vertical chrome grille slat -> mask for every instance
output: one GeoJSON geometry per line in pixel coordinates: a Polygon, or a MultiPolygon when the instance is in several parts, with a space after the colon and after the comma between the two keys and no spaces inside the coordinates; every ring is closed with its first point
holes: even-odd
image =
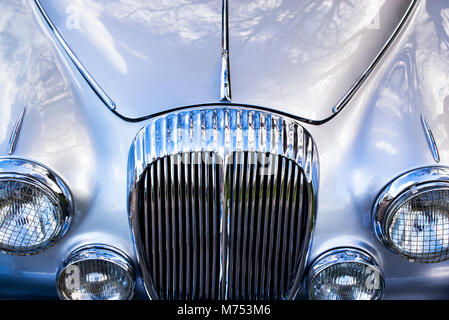
{"type": "Polygon", "coordinates": [[[159,238],[158,241],[159,245],[159,249],[157,258],[156,258],[159,263],[159,268],[158,272],[159,276],[159,292],[160,296],[166,298],[164,290],[165,286],[164,279],[164,275],[166,271],[164,265],[165,261],[164,254],[164,227],[163,215],[165,203],[164,182],[165,180],[163,174],[163,162],[159,160],[156,164],[159,185],[158,188],[158,206],[159,210],[157,211],[158,223],[157,222],[158,231],[157,233],[159,238]]]}
{"type": "MultiPolygon", "coordinates": [[[[271,172],[267,174],[267,181],[264,190],[264,200],[269,199],[263,205],[262,209],[263,211],[263,218],[262,245],[261,246],[262,252],[260,264],[261,268],[260,281],[259,286],[261,290],[259,296],[260,299],[265,299],[267,290],[266,285],[267,278],[266,269],[267,271],[268,258],[270,250],[270,244],[268,236],[270,234],[269,229],[270,215],[273,191],[273,186],[271,172]]],[[[268,163],[265,169],[271,171],[272,167],[273,158],[270,154],[268,157],[268,163]]]]}
{"type": "Polygon", "coordinates": [[[172,221],[170,221],[172,208],[171,210],[171,172],[169,171],[170,165],[170,157],[164,157],[164,166],[163,173],[166,181],[164,185],[165,187],[164,191],[165,195],[165,213],[164,217],[165,227],[165,257],[166,261],[165,268],[165,287],[166,299],[172,299],[172,289],[173,289],[171,281],[172,280],[171,273],[171,262],[172,250],[171,233],[171,229],[172,221]]]}
{"type": "MultiPolygon", "coordinates": [[[[232,195],[232,189],[230,181],[232,179],[228,179],[228,175],[231,174],[232,175],[233,170],[231,170],[229,165],[224,165],[224,171],[222,176],[223,180],[223,187],[221,197],[223,204],[223,208],[221,212],[220,219],[220,278],[219,299],[224,300],[227,298],[227,290],[229,262],[229,245],[230,245],[228,237],[229,233],[230,217],[230,211],[232,207],[232,201],[233,197],[223,197],[223,194],[228,195],[232,195]]],[[[225,163],[229,163],[229,159],[225,159],[225,163]]],[[[227,158],[233,157],[232,155],[227,158]]]]}
{"type": "Polygon", "coordinates": [[[277,215],[275,214],[276,210],[276,204],[278,203],[279,187],[278,181],[279,179],[278,166],[279,168],[279,158],[275,155],[274,158],[273,180],[271,183],[270,193],[271,192],[269,208],[267,213],[268,219],[267,225],[269,225],[269,239],[267,243],[268,249],[266,264],[266,272],[264,285],[265,291],[264,299],[268,299],[272,293],[272,283],[271,279],[273,268],[272,264],[275,248],[274,244],[275,240],[276,221],[277,215]]]}
{"type": "Polygon", "coordinates": [[[264,265],[260,262],[261,260],[263,250],[261,245],[262,241],[261,240],[264,234],[263,230],[264,224],[264,211],[266,198],[267,182],[265,172],[268,159],[265,155],[261,155],[258,168],[258,172],[257,176],[260,181],[259,186],[259,196],[257,210],[258,213],[257,218],[257,223],[255,241],[255,255],[254,262],[255,260],[254,273],[254,297],[259,299],[261,281],[262,273],[261,266],[264,265]]]}
{"type": "Polygon", "coordinates": [[[286,235],[280,239],[281,243],[279,245],[280,255],[279,268],[277,272],[280,276],[279,277],[280,284],[279,285],[279,292],[280,296],[284,296],[286,287],[287,286],[285,282],[287,281],[285,275],[287,274],[286,265],[286,261],[288,260],[287,253],[288,231],[288,227],[290,208],[290,191],[292,178],[291,175],[292,164],[290,160],[286,165],[286,170],[284,173],[285,177],[284,184],[283,198],[282,202],[284,207],[282,212],[283,220],[283,224],[281,234],[286,235]]]}
{"type": "Polygon", "coordinates": [[[177,201],[175,200],[178,194],[177,189],[178,186],[177,181],[177,173],[176,171],[177,167],[175,164],[177,160],[175,155],[169,156],[170,164],[169,168],[170,170],[170,182],[171,180],[170,197],[171,209],[168,213],[171,219],[172,232],[170,233],[171,239],[171,261],[172,259],[171,272],[172,292],[171,299],[177,299],[178,287],[178,279],[179,273],[177,269],[179,252],[178,251],[178,244],[177,237],[179,233],[178,228],[179,224],[178,215],[179,209],[177,205],[177,201]]]}
{"type": "Polygon", "coordinates": [[[142,195],[144,200],[143,207],[141,210],[143,209],[144,221],[143,220],[144,238],[146,251],[145,251],[148,257],[150,254],[150,243],[151,243],[149,238],[151,235],[149,229],[151,225],[148,221],[150,220],[152,215],[150,209],[150,195],[147,193],[151,192],[151,186],[149,185],[149,181],[148,174],[145,174],[142,182],[143,184],[143,195],[142,195]]]}
{"type": "Polygon", "coordinates": [[[189,168],[190,172],[191,196],[191,221],[193,250],[192,261],[192,281],[191,285],[192,291],[192,299],[198,299],[197,283],[198,279],[198,274],[197,270],[198,266],[198,243],[197,220],[197,197],[198,199],[197,190],[197,172],[194,167],[196,159],[196,153],[192,153],[191,155],[189,168]]]}
{"type": "Polygon", "coordinates": [[[280,168],[278,174],[278,182],[277,205],[276,203],[277,208],[273,214],[276,218],[275,234],[273,246],[274,246],[274,275],[279,275],[273,277],[273,286],[272,293],[270,296],[277,300],[280,287],[280,282],[279,284],[280,277],[279,269],[281,245],[281,238],[283,221],[284,211],[284,181],[286,164],[285,163],[285,158],[280,158],[280,168]]]}
{"type": "Polygon", "coordinates": [[[298,292],[311,232],[312,217],[315,207],[311,206],[315,192],[313,182],[316,178],[313,142],[307,132],[297,122],[275,115],[254,111],[227,108],[174,113],[151,122],[136,138],[133,148],[142,147],[143,152],[130,152],[130,167],[139,161],[144,165],[136,167],[137,180],[130,199],[131,220],[144,281],[150,296],[156,299],[282,299],[294,297],[298,292]]]}
{"type": "Polygon", "coordinates": [[[197,152],[196,164],[194,165],[198,168],[194,171],[196,171],[198,175],[197,182],[198,194],[197,192],[198,206],[197,216],[198,224],[198,229],[199,251],[199,255],[198,262],[199,260],[198,273],[198,299],[204,299],[204,281],[205,273],[204,275],[205,253],[205,242],[206,240],[205,235],[204,220],[205,212],[203,212],[204,197],[203,190],[204,183],[203,178],[204,178],[203,171],[203,160],[201,154],[197,152]]]}
{"type": "Polygon", "coordinates": [[[211,171],[210,184],[212,187],[212,200],[211,204],[212,210],[212,226],[213,230],[212,235],[212,250],[211,254],[212,262],[212,267],[210,276],[211,286],[211,292],[210,299],[218,299],[218,287],[219,275],[217,271],[219,267],[219,245],[220,241],[219,224],[219,208],[217,209],[220,203],[219,190],[220,190],[217,186],[220,182],[219,173],[219,169],[217,170],[218,163],[217,162],[216,155],[212,153],[212,164],[211,171]]]}
{"type": "MultiPolygon", "coordinates": [[[[297,209],[298,201],[294,201],[297,197],[298,189],[297,168],[293,166],[291,179],[292,183],[291,193],[290,196],[293,202],[290,207],[291,209],[290,216],[290,220],[289,224],[290,228],[288,240],[288,253],[287,274],[291,274],[293,267],[294,269],[295,258],[294,254],[295,232],[296,217],[294,213],[297,209]]],[[[288,287],[290,284],[288,282],[288,287]]]]}
{"type": "Polygon", "coordinates": [[[260,230],[258,227],[258,223],[260,215],[259,204],[259,199],[261,199],[260,192],[260,171],[261,167],[257,153],[252,153],[254,162],[253,169],[253,187],[252,202],[251,229],[249,233],[251,237],[249,244],[249,255],[250,259],[248,265],[248,299],[255,299],[257,296],[257,285],[256,283],[258,275],[258,265],[257,260],[258,254],[258,247],[257,245],[260,234],[260,230]]]}
{"type": "Polygon", "coordinates": [[[241,272],[238,274],[241,285],[241,293],[240,297],[243,299],[249,299],[250,293],[247,289],[248,284],[247,282],[247,278],[251,278],[251,270],[247,270],[247,266],[251,258],[249,254],[249,235],[251,234],[252,230],[250,226],[250,218],[249,218],[252,214],[251,210],[252,198],[252,189],[253,185],[251,183],[253,174],[252,153],[245,153],[246,160],[244,165],[246,169],[246,180],[244,184],[246,187],[245,200],[242,204],[242,209],[245,213],[244,218],[243,216],[242,241],[241,268],[241,272]]]}
{"type": "MultiPolygon", "coordinates": [[[[298,255],[300,250],[301,250],[300,245],[301,241],[300,232],[302,225],[302,220],[300,215],[296,220],[296,227],[294,231],[294,239],[296,240],[295,247],[295,258],[298,255]]],[[[303,191],[304,186],[303,179],[302,176],[300,180],[299,190],[297,194],[297,200],[296,204],[298,210],[302,210],[302,206],[304,199],[303,195],[304,189],[303,191]]],[[[295,268],[296,267],[297,267],[298,262],[296,259],[293,264],[295,268]]]]}
{"type": "Polygon", "coordinates": [[[236,220],[236,228],[234,231],[233,237],[236,239],[236,245],[234,254],[235,258],[234,294],[233,295],[236,299],[240,299],[240,280],[242,256],[242,229],[242,225],[243,217],[245,214],[244,208],[246,188],[244,181],[246,178],[245,158],[243,153],[237,152],[237,162],[238,160],[237,166],[239,173],[239,177],[238,182],[239,188],[238,197],[236,203],[236,209],[235,214],[237,215],[236,220]]]}
{"type": "Polygon", "coordinates": [[[211,265],[210,261],[211,259],[211,247],[212,235],[210,223],[210,188],[207,188],[207,186],[211,186],[210,182],[211,160],[212,160],[208,151],[205,155],[207,164],[204,169],[204,180],[203,187],[205,194],[204,206],[205,228],[205,242],[206,247],[205,252],[205,264],[204,268],[205,286],[204,299],[210,299],[211,289],[210,279],[211,265]]]}
{"type": "Polygon", "coordinates": [[[185,211],[186,233],[185,232],[186,250],[186,280],[185,284],[186,290],[186,294],[185,299],[192,299],[192,287],[191,282],[192,274],[191,276],[192,262],[192,249],[193,243],[191,239],[192,235],[191,228],[191,219],[190,215],[191,209],[191,188],[189,176],[190,153],[183,153],[183,164],[185,192],[185,197],[184,201],[186,210],[185,211]]]}
{"type": "Polygon", "coordinates": [[[229,177],[230,181],[229,183],[231,191],[231,196],[229,200],[230,204],[230,208],[228,220],[229,220],[229,227],[228,225],[229,233],[229,259],[227,273],[227,284],[226,297],[232,297],[234,292],[235,258],[235,249],[236,245],[235,230],[235,226],[237,222],[237,215],[236,213],[238,204],[239,188],[239,177],[240,173],[238,169],[238,155],[234,153],[232,156],[232,163],[227,173],[231,173],[229,177]]]}
{"type": "Polygon", "coordinates": [[[177,207],[178,211],[172,213],[176,217],[177,215],[178,223],[178,247],[179,265],[180,267],[178,271],[178,290],[177,299],[184,299],[185,288],[184,286],[186,259],[185,261],[184,244],[183,235],[185,234],[184,225],[184,220],[185,214],[183,197],[184,193],[184,185],[182,171],[182,155],[177,153],[176,157],[177,161],[176,162],[175,168],[177,172],[176,178],[177,180],[177,207]]]}

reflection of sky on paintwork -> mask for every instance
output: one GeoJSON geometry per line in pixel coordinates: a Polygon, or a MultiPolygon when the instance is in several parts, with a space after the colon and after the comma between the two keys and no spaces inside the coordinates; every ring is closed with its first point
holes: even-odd
{"type": "Polygon", "coordinates": [[[429,125],[434,134],[435,141],[439,147],[440,154],[442,161],[449,158],[449,152],[446,150],[449,145],[449,131],[447,127],[447,120],[449,117],[449,78],[449,3],[446,1],[427,1],[425,9],[427,13],[417,17],[416,28],[416,35],[414,41],[416,48],[416,63],[422,101],[423,101],[424,114],[429,125]]]}
{"type": "Polygon", "coordinates": [[[274,0],[267,1],[263,0],[253,1],[236,1],[232,3],[233,12],[230,16],[231,24],[238,26],[232,36],[237,37],[239,41],[247,41],[249,46],[253,42],[262,42],[267,45],[267,51],[271,48],[282,48],[280,54],[284,54],[290,58],[293,63],[308,63],[323,57],[331,55],[348,54],[358,47],[360,39],[358,35],[359,31],[367,27],[374,19],[385,1],[368,1],[354,0],[336,1],[332,0],[322,1],[300,1],[295,5],[292,1],[274,0]],[[276,32],[264,26],[276,20],[278,29],[285,33],[276,32]],[[343,46],[336,51],[335,45],[343,46]],[[279,46],[280,41],[285,45],[279,46]]]}
{"type": "Polygon", "coordinates": [[[109,2],[105,9],[106,13],[123,22],[131,23],[137,28],[141,28],[151,33],[168,34],[168,33],[177,35],[179,41],[188,42],[194,41],[206,37],[211,33],[216,33],[221,27],[221,10],[217,10],[217,5],[210,1],[188,0],[165,0],[157,1],[135,0],[115,0],[109,2]]]}
{"type": "Polygon", "coordinates": [[[221,1],[209,0],[165,0],[161,1],[123,0],[74,0],[41,0],[43,7],[68,44],[92,76],[114,101],[120,113],[129,117],[137,117],[160,111],[167,107],[215,101],[218,95],[221,40],[221,1]],[[72,27],[67,21],[72,22],[78,20],[78,27],[72,27]],[[78,15],[77,19],[71,16],[78,15]]]}
{"type": "MultiPolygon", "coordinates": [[[[8,137],[9,133],[8,130],[11,129],[12,124],[11,119],[11,108],[18,93],[17,88],[11,78],[20,69],[20,64],[11,60],[12,63],[1,63],[1,62],[7,60],[15,59],[19,58],[11,53],[20,50],[22,55],[26,53],[27,48],[18,48],[18,43],[13,33],[19,32],[22,36],[26,37],[27,35],[22,32],[18,29],[12,27],[9,22],[18,9],[13,6],[6,6],[0,1],[4,8],[0,14],[0,60],[1,66],[0,71],[0,141],[5,141],[8,137]]],[[[33,40],[28,35],[27,40],[33,40]]]]}
{"type": "Polygon", "coordinates": [[[231,72],[233,83],[234,98],[242,102],[268,106],[275,103],[285,107],[287,111],[307,118],[320,119],[330,115],[332,109],[365,71],[393,31],[409,2],[404,0],[396,2],[351,0],[300,1],[288,0],[245,0],[230,2],[230,29],[231,72]],[[248,81],[248,75],[252,75],[253,81],[248,81]]]}
{"type": "MultiPolygon", "coordinates": [[[[1,143],[7,143],[12,128],[18,116],[26,105],[27,109],[15,154],[25,154],[29,157],[50,166],[56,166],[68,163],[71,151],[77,150],[77,164],[84,169],[74,173],[71,186],[81,194],[86,197],[90,195],[90,188],[89,175],[94,169],[91,162],[92,156],[92,142],[84,125],[80,123],[80,108],[76,104],[70,81],[62,70],[63,68],[56,56],[53,45],[42,33],[41,29],[36,25],[31,8],[26,0],[14,2],[1,2],[0,21],[0,138],[1,143]]],[[[72,177],[70,173],[66,172],[68,178],[72,177]]],[[[5,154],[6,148],[0,153],[5,154]]],[[[72,170],[77,170],[75,165],[72,170]]]]}
{"type": "Polygon", "coordinates": [[[153,33],[165,34],[169,33],[178,35],[180,41],[189,42],[194,41],[206,36],[211,32],[215,33],[221,22],[221,14],[207,2],[203,4],[199,1],[183,0],[146,1],[140,0],[115,0],[106,2],[85,0],[63,0],[63,6],[70,9],[66,11],[77,15],[79,20],[78,29],[83,35],[95,48],[103,53],[120,73],[124,74],[128,72],[128,66],[123,56],[118,49],[119,45],[136,57],[144,61],[149,59],[145,54],[134,49],[126,42],[115,39],[104,24],[103,17],[111,17],[122,23],[131,23],[133,27],[153,33]]]}
{"type": "Polygon", "coordinates": [[[127,63],[117,49],[115,41],[113,37],[100,19],[105,9],[105,5],[98,2],[86,0],[63,0],[63,5],[67,8],[66,13],[73,14],[78,21],[76,27],[93,46],[102,51],[116,69],[122,74],[127,73],[127,63]]]}

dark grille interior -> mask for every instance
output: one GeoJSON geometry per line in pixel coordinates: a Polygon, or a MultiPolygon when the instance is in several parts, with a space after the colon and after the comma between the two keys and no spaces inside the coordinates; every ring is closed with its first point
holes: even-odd
{"type": "Polygon", "coordinates": [[[293,161],[281,156],[252,152],[235,152],[229,155],[224,168],[223,159],[211,152],[193,152],[168,156],[157,160],[147,167],[139,182],[138,209],[138,219],[143,255],[154,290],[160,299],[283,299],[289,296],[291,287],[298,275],[299,266],[303,257],[301,250],[306,243],[304,228],[307,224],[308,197],[305,179],[299,166],[293,161]]]}

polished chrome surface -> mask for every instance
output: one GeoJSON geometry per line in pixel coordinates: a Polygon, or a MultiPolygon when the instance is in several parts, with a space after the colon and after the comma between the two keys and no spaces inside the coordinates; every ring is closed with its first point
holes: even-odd
{"type": "Polygon", "coordinates": [[[115,110],[116,106],[115,104],[91,75],[78,58],[64,39],[63,37],[55,26],[43,7],[40,0],[34,0],[35,3],[40,13],[57,40],[64,50],[69,58],[73,63],[98,96],[106,105],[110,110],[115,110]]]}
{"type": "MultiPolygon", "coordinates": [[[[386,247],[409,260],[411,262],[422,262],[427,263],[440,262],[449,258],[449,249],[440,248],[437,239],[428,239],[421,235],[416,241],[423,243],[428,251],[419,254],[419,243],[414,246],[413,252],[404,252],[398,249],[394,242],[390,231],[391,217],[400,206],[412,198],[432,190],[449,190],[449,169],[446,167],[439,167],[435,166],[417,169],[407,173],[397,178],[388,185],[384,189],[376,201],[373,210],[373,222],[374,228],[379,239],[386,247]]],[[[445,225],[440,225],[436,226],[435,231],[441,233],[444,238],[449,242],[449,233],[446,231],[449,220],[445,225]]],[[[430,213],[428,216],[429,221],[433,220],[435,215],[430,213]]],[[[447,210],[444,206],[447,206],[445,197],[443,198],[443,210],[447,210]]],[[[422,210],[426,206],[421,204],[422,210]]]]}
{"type": "Polygon", "coordinates": [[[186,111],[170,113],[153,120],[139,132],[130,150],[129,163],[129,205],[131,222],[141,267],[147,290],[153,299],[291,299],[295,297],[300,286],[313,225],[318,183],[318,156],[313,140],[303,127],[294,120],[252,109],[211,106],[207,109],[196,108],[186,111]]]}
{"type": "MultiPolygon", "coordinates": [[[[386,287],[385,299],[448,299],[447,280],[449,273],[449,261],[432,264],[411,263],[384,246],[374,235],[372,223],[372,207],[382,189],[397,176],[415,169],[436,165],[422,130],[420,115],[424,115],[433,133],[440,155],[440,165],[449,166],[449,60],[447,44],[449,37],[449,6],[446,0],[418,1],[416,8],[370,75],[341,112],[330,121],[316,125],[304,122],[303,126],[311,133],[320,153],[320,198],[308,265],[323,253],[336,247],[360,247],[374,257],[384,271],[386,287]]],[[[33,0],[0,1],[0,153],[7,157],[9,137],[21,110],[27,105],[26,117],[14,156],[43,163],[64,179],[72,194],[75,207],[72,225],[66,236],[46,251],[38,255],[24,257],[0,254],[0,297],[9,299],[58,298],[55,286],[56,272],[69,253],[81,246],[101,241],[125,252],[132,261],[137,261],[127,217],[127,153],[136,133],[151,120],[136,123],[123,121],[107,109],[67,56],[37,10],[33,0]]],[[[56,13],[45,6],[49,2],[41,0],[43,6],[80,60],[109,94],[124,89],[127,102],[114,100],[118,106],[130,106],[152,116],[173,106],[218,100],[221,42],[221,1],[214,1],[178,6],[156,7],[161,1],[139,1],[110,1],[85,12],[103,23],[114,39],[126,39],[130,42],[114,41],[117,51],[105,49],[103,39],[111,39],[92,27],[85,27],[85,33],[73,30],[79,37],[69,37],[65,26],[67,3],[82,8],[82,4],[98,4],[98,1],[53,1],[61,7],[62,19],[55,19],[56,13]],[[110,67],[110,60],[104,54],[119,51],[129,70],[122,80],[116,80],[117,69],[110,67]],[[74,49],[75,44],[85,43],[86,36],[101,47],[92,55],[74,49]],[[107,70],[105,79],[111,83],[111,92],[94,73],[89,62],[98,70],[107,70]],[[191,31],[203,36],[192,42],[182,41],[180,34],[190,36],[191,31]],[[107,20],[110,12],[120,13],[121,20],[107,20]],[[154,58],[149,72],[149,61],[137,52],[154,58]],[[132,78],[133,70],[141,70],[143,76],[132,78]],[[211,19],[206,19],[206,12],[212,12],[211,19]],[[172,24],[180,27],[170,30],[172,24]]],[[[233,101],[239,101],[239,88],[248,93],[253,80],[265,81],[280,88],[293,81],[288,75],[298,74],[306,76],[307,70],[280,69],[274,76],[272,70],[283,65],[273,62],[282,50],[267,45],[252,52],[265,56],[252,63],[265,66],[263,72],[241,72],[248,76],[247,81],[235,79],[243,64],[236,61],[241,55],[232,41],[236,35],[233,21],[239,13],[231,7],[245,1],[230,1],[230,45],[232,56],[233,101]]],[[[318,45],[329,43],[341,44],[339,36],[354,26],[366,25],[360,14],[354,24],[342,24],[334,10],[317,20],[339,27],[318,45]]],[[[380,46],[375,47],[359,46],[360,51],[346,60],[338,59],[339,71],[353,69],[351,63],[363,60],[368,64],[380,46]]],[[[402,1],[385,1],[380,12],[381,26],[396,25],[402,14],[391,8],[402,1]]],[[[264,104],[276,113],[288,113],[293,110],[274,94],[272,99],[264,104]]],[[[328,103],[304,99],[301,108],[328,110],[339,98],[328,103]]],[[[136,298],[145,298],[146,294],[139,276],[136,285],[136,298]]],[[[372,31],[354,33],[363,38],[374,39],[372,31]]],[[[299,11],[290,11],[300,21],[307,17],[299,11]]],[[[312,90],[315,81],[302,83],[312,90]]],[[[326,76],[323,72],[317,72],[315,80],[326,76]]],[[[337,1],[315,2],[335,5],[337,1]]],[[[376,31],[379,38],[386,29],[376,31]]],[[[269,26],[264,19],[259,25],[269,26]]],[[[361,74],[356,71],[353,81],[361,74]]],[[[275,12],[267,7],[266,13],[275,12]]]]}
{"type": "Polygon", "coordinates": [[[8,155],[12,155],[14,152],[16,147],[23,121],[26,110],[25,106],[23,110],[20,114],[15,124],[11,134],[8,146],[8,155]]]}
{"type": "Polygon", "coordinates": [[[131,281],[131,285],[130,296],[124,297],[124,301],[133,298],[135,283],[136,273],[132,263],[127,255],[116,248],[101,244],[90,244],[77,249],[73,252],[65,259],[58,272],[57,281],[56,280],[58,294],[61,299],[66,300],[67,298],[62,291],[60,278],[63,271],[69,267],[80,262],[90,260],[107,262],[117,266],[124,270],[128,275],[131,281]]]}
{"type": "Polygon", "coordinates": [[[426,120],[425,119],[424,115],[421,115],[421,119],[424,132],[429,145],[430,150],[434,159],[436,163],[440,162],[440,158],[437,145],[436,144],[431,130],[426,120]]]}
{"type": "Polygon", "coordinates": [[[315,278],[323,271],[339,264],[346,264],[348,269],[351,263],[368,266],[370,272],[364,276],[373,277],[372,281],[376,282],[382,293],[375,299],[379,301],[383,297],[385,285],[383,273],[375,259],[366,252],[362,250],[354,248],[337,248],[324,253],[315,260],[309,269],[308,278],[309,297],[312,298],[310,290],[311,290],[311,285],[315,278]]]}
{"type": "Polygon", "coordinates": [[[221,62],[222,60],[221,69],[220,100],[230,102],[231,100],[231,86],[230,73],[229,50],[229,19],[228,4],[228,0],[222,0],[222,51],[221,62]]]}
{"type": "MultiPolygon", "coordinates": [[[[0,246],[0,251],[10,254],[21,255],[32,255],[40,253],[48,249],[61,239],[66,233],[70,226],[73,212],[73,203],[71,195],[69,191],[61,179],[44,167],[36,163],[20,159],[10,158],[0,158],[0,181],[2,185],[2,194],[22,192],[27,192],[27,196],[14,199],[17,203],[13,206],[14,212],[1,212],[0,221],[2,231],[6,228],[7,237],[16,234],[14,242],[8,241],[4,244],[5,238],[1,237],[2,246],[0,246]],[[52,213],[48,207],[50,201],[60,210],[59,217],[58,226],[53,226],[57,233],[52,235],[46,239],[38,240],[35,234],[25,236],[20,230],[22,228],[33,220],[31,217],[18,217],[14,219],[15,211],[19,211],[23,210],[31,216],[34,209],[40,213],[51,215],[52,213]],[[36,201],[32,198],[39,195],[46,196],[46,201],[36,201]],[[21,184],[20,190],[13,190],[19,184],[21,184]],[[16,221],[21,219],[25,219],[25,221],[16,221]]],[[[41,232],[47,237],[47,232],[45,224],[45,219],[41,218],[40,223],[41,232]]],[[[3,209],[8,207],[5,202],[0,204],[3,209]]],[[[6,201],[8,199],[0,199],[6,201]]]]}

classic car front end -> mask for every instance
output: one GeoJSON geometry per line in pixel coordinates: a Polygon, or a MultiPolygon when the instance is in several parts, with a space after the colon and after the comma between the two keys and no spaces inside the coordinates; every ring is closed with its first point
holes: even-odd
{"type": "Polygon", "coordinates": [[[449,85],[449,4],[444,0],[363,1],[353,0],[278,0],[262,1],[175,0],[165,1],[119,0],[108,1],[0,0],[0,297],[10,299],[152,299],[175,300],[382,299],[449,299],[449,85]]]}

